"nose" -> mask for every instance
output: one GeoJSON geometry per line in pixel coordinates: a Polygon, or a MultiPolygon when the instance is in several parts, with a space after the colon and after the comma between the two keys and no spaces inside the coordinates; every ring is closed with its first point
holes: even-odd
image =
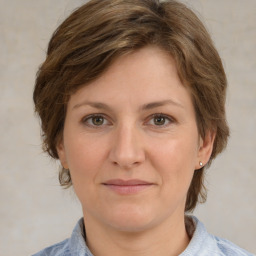
{"type": "Polygon", "coordinates": [[[123,169],[130,169],[141,164],[145,159],[145,154],[144,150],[141,136],[136,128],[132,126],[126,126],[128,125],[118,128],[114,133],[114,135],[112,141],[110,153],[109,157],[111,162],[115,165],[116,165],[123,169]]]}

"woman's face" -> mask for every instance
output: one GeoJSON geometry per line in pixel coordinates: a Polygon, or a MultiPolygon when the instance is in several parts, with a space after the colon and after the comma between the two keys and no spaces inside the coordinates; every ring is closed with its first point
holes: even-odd
{"type": "Polygon", "coordinates": [[[85,219],[107,227],[111,227],[120,230],[136,231],[151,228],[167,221],[175,221],[179,218],[184,218],[184,210],[187,192],[195,169],[200,169],[199,161],[207,162],[211,148],[199,138],[196,122],[194,109],[190,95],[179,79],[174,60],[158,48],[154,47],[146,47],[133,53],[118,58],[100,78],[90,84],[85,86],[72,95],[68,104],[62,142],[58,146],[58,153],[63,166],[70,169],[74,189],[82,205],[85,219]]]}

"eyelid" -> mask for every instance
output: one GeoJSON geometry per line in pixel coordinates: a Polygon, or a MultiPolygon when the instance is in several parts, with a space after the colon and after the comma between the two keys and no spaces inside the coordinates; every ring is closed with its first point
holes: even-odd
{"type": "MultiPolygon", "coordinates": [[[[102,127],[111,125],[114,122],[112,122],[110,117],[105,114],[101,113],[94,113],[85,116],[81,119],[81,123],[89,127],[96,128],[102,128],[102,127]],[[90,124],[89,125],[88,120],[93,118],[96,117],[102,117],[107,123],[108,124],[96,125],[90,124]]],[[[163,128],[167,127],[172,124],[176,122],[176,119],[173,117],[167,114],[159,113],[154,113],[147,117],[145,123],[143,124],[148,124],[153,127],[156,127],[160,129],[163,128]],[[161,125],[149,124],[149,122],[156,117],[161,117],[165,118],[168,122],[167,124],[161,125]]]]}
{"type": "Polygon", "coordinates": [[[94,114],[90,114],[83,117],[81,121],[82,124],[87,126],[90,127],[96,128],[100,128],[104,126],[108,125],[112,122],[110,122],[108,117],[104,114],[100,113],[92,113],[94,114]],[[90,118],[91,119],[95,117],[101,117],[109,123],[107,124],[103,124],[98,126],[96,125],[90,124],[87,122],[90,118]]]}
{"type": "Polygon", "coordinates": [[[149,120],[145,123],[149,123],[149,121],[150,121],[154,118],[159,117],[163,117],[169,121],[168,124],[160,125],[151,125],[151,126],[159,128],[164,128],[170,125],[171,124],[176,122],[175,118],[174,118],[171,116],[166,114],[160,113],[155,113],[151,115],[150,115],[148,119],[146,120],[149,120]]]}

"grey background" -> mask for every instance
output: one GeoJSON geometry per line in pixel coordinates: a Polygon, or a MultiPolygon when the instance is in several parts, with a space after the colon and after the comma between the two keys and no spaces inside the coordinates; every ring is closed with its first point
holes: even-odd
{"type": "MultiPolygon", "coordinates": [[[[72,0],[8,0],[0,0],[0,135],[0,256],[30,255],[44,247],[59,241],[69,236],[77,220],[82,214],[78,201],[71,190],[62,190],[58,185],[58,164],[42,153],[40,145],[40,131],[38,121],[33,114],[32,93],[35,75],[39,65],[44,59],[46,47],[50,36],[58,24],[76,7],[86,1],[72,0]]],[[[228,120],[231,128],[231,138],[227,149],[224,154],[217,159],[207,173],[207,183],[209,191],[207,204],[198,207],[195,213],[207,226],[208,231],[232,241],[256,254],[256,221],[255,217],[256,207],[256,134],[256,88],[255,84],[256,62],[256,0],[183,0],[196,11],[207,26],[223,59],[229,82],[227,105],[228,120]]]]}

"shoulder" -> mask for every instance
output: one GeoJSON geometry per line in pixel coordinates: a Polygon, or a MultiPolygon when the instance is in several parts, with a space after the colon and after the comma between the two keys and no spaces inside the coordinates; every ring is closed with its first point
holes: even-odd
{"type": "Polygon", "coordinates": [[[213,256],[256,256],[252,254],[239,247],[233,243],[225,239],[220,238],[216,236],[209,234],[203,224],[196,217],[192,216],[186,216],[187,219],[186,224],[187,231],[191,234],[191,239],[190,243],[184,252],[179,256],[191,256],[189,255],[206,256],[210,255],[213,256]]]}
{"type": "Polygon", "coordinates": [[[68,244],[69,239],[67,239],[63,241],[48,247],[44,249],[33,255],[31,256],[71,256],[68,244]]]}
{"type": "Polygon", "coordinates": [[[77,223],[74,229],[73,230],[71,237],[63,241],[48,247],[44,249],[33,255],[31,256],[72,256],[79,255],[92,256],[92,255],[86,244],[85,239],[84,227],[83,222],[83,218],[81,218],[77,223]]]}
{"type": "Polygon", "coordinates": [[[254,256],[254,254],[250,253],[245,250],[241,248],[235,244],[225,239],[220,238],[215,236],[212,236],[212,238],[215,242],[218,248],[222,254],[220,255],[235,256],[254,256]]]}

